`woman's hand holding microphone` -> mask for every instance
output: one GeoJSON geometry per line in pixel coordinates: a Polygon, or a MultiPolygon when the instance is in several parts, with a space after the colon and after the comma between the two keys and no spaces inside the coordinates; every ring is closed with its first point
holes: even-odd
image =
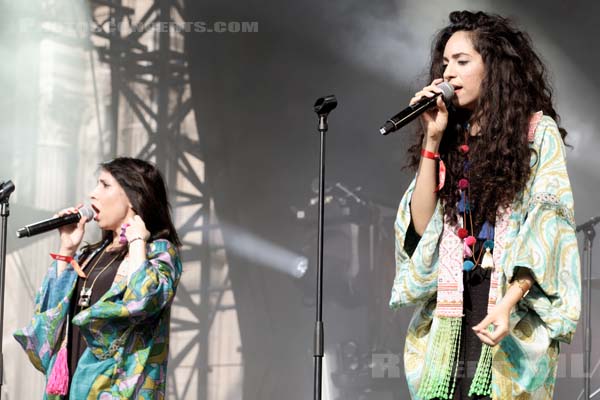
{"type": "MultiPolygon", "coordinates": [[[[436,106],[424,112],[420,116],[420,121],[422,129],[425,134],[423,148],[432,152],[437,153],[441,141],[448,122],[448,111],[442,96],[438,96],[436,106]]],[[[437,85],[444,81],[442,77],[432,81],[431,84],[425,87],[420,91],[416,92],[414,96],[409,103],[411,105],[415,104],[425,97],[431,98],[443,92],[437,85]]]]}

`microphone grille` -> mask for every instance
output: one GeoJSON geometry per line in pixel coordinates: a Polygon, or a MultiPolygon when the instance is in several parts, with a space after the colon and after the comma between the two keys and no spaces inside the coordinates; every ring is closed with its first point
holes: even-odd
{"type": "Polygon", "coordinates": [[[443,82],[436,86],[442,91],[442,96],[444,100],[444,101],[448,101],[452,99],[454,96],[454,89],[452,85],[447,82],[443,82]]]}
{"type": "Polygon", "coordinates": [[[83,207],[79,209],[79,215],[80,213],[81,217],[86,218],[87,222],[91,221],[94,217],[95,214],[94,211],[91,206],[86,205],[86,206],[83,207]]]}

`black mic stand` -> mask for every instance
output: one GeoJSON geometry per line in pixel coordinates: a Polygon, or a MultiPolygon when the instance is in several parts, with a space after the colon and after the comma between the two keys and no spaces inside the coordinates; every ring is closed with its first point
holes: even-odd
{"type": "Polygon", "coordinates": [[[14,184],[10,180],[0,184],[0,214],[1,218],[0,239],[0,399],[2,395],[3,373],[3,361],[2,342],[3,330],[4,308],[5,273],[6,259],[6,255],[7,227],[8,217],[10,213],[9,208],[9,198],[15,188],[14,184]]]}
{"type": "Polygon", "coordinates": [[[318,203],[318,216],[317,277],[316,300],[316,319],[314,333],[314,400],[321,400],[322,392],[322,364],[324,353],[324,330],[322,318],[323,274],[323,243],[325,178],[325,134],[328,129],[327,119],[329,112],[333,110],[337,105],[337,101],[334,95],[330,95],[318,99],[314,106],[314,111],[318,114],[319,122],[318,130],[320,133],[320,153],[319,176],[318,203]]]}
{"type": "Polygon", "coordinates": [[[600,216],[596,216],[585,223],[576,227],[576,232],[583,231],[584,235],[584,246],[585,274],[584,274],[586,306],[584,316],[584,337],[583,341],[584,351],[584,363],[583,367],[584,377],[584,383],[583,398],[587,400],[592,397],[590,388],[591,354],[591,283],[592,261],[592,245],[596,234],[594,225],[600,222],[600,216]]]}

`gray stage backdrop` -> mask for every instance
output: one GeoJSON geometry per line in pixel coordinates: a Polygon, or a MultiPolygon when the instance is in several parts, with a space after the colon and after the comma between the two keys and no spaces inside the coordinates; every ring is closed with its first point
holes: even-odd
{"type": "MultiPolygon", "coordinates": [[[[190,1],[185,2],[187,22],[250,22],[257,32],[189,32],[186,37],[197,127],[202,141],[207,178],[219,218],[237,229],[223,231],[240,330],[243,382],[220,392],[223,400],[298,400],[312,397],[312,350],[315,232],[316,228],[313,183],[317,175],[318,148],[317,123],[311,106],[318,97],[334,93],[340,104],[331,114],[327,142],[328,218],[325,240],[325,292],[326,366],[324,399],[409,399],[401,363],[405,331],[413,309],[387,310],[387,299],[393,275],[393,212],[413,173],[403,170],[406,147],[414,141],[411,129],[384,138],[377,134],[378,126],[404,106],[417,88],[423,87],[431,37],[444,24],[451,9],[485,10],[511,16],[530,33],[552,76],[556,106],[569,133],[568,166],[576,202],[576,219],[579,224],[600,213],[600,134],[598,50],[600,3],[593,1],[393,1],[389,0],[361,1],[190,1]],[[308,279],[298,280],[240,256],[230,249],[236,238],[238,228],[299,254],[304,252],[309,258],[308,279]],[[388,364],[387,375],[380,377],[382,361],[388,364]]],[[[75,138],[76,144],[64,143],[71,156],[57,156],[53,171],[30,167],[29,163],[48,165],[44,146],[58,139],[44,137],[45,127],[36,122],[45,113],[52,113],[78,128],[86,124],[78,119],[94,120],[94,115],[79,115],[74,103],[68,108],[27,101],[28,79],[44,67],[38,54],[31,54],[26,68],[21,68],[28,39],[15,30],[14,20],[22,10],[2,0],[0,35],[0,80],[3,93],[0,99],[0,178],[21,177],[15,203],[18,214],[10,227],[47,215],[25,206],[39,203],[49,212],[78,200],[71,187],[46,187],[50,191],[63,193],[47,203],[35,187],[54,174],[68,174],[84,188],[93,184],[94,167],[85,160],[97,160],[102,153],[98,146],[88,147],[93,130],[64,132],[65,138],[75,138]]],[[[55,242],[49,240],[28,248],[28,253],[12,260],[5,303],[4,351],[5,379],[1,394],[7,399],[41,398],[40,374],[30,367],[12,339],[10,332],[27,321],[34,290],[39,285],[46,266],[37,263],[55,242]]],[[[555,399],[577,399],[581,389],[582,333],[580,329],[572,345],[562,347],[562,361],[555,399]]],[[[196,399],[202,391],[194,388],[174,398],[196,399]]],[[[15,253],[20,249],[11,234],[8,249],[15,253]]],[[[592,354],[592,367],[600,363],[597,345],[592,354]]],[[[592,375],[592,390],[600,386],[600,376],[592,375]]],[[[592,290],[592,304],[599,304],[598,289],[592,290]]],[[[592,328],[600,329],[596,315],[592,315],[592,328]]],[[[597,261],[592,276],[600,276],[597,261]]]]}

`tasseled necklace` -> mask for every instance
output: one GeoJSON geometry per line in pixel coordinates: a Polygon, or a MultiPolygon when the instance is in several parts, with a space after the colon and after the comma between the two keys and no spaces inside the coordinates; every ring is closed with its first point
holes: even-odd
{"type": "Polygon", "coordinates": [[[469,125],[467,124],[464,130],[464,144],[459,146],[459,152],[464,155],[463,168],[463,176],[458,182],[458,187],[460,194],[460,200],[458,206],[458,210],[462,215],[462,224],[456,233],[463,242],[463,271],[470,271],[479,265],[483,268],[493,268],[494,228],[486,219],[479,234],[475,237],[475,227],[473,223],[472,212],[470,200],[470,162],[469,158],[470,148],[468,144],[469,134],[469,125]],[[475,246],[478,240],[484,241],[477,255],[475,253],[475,246]]]}

